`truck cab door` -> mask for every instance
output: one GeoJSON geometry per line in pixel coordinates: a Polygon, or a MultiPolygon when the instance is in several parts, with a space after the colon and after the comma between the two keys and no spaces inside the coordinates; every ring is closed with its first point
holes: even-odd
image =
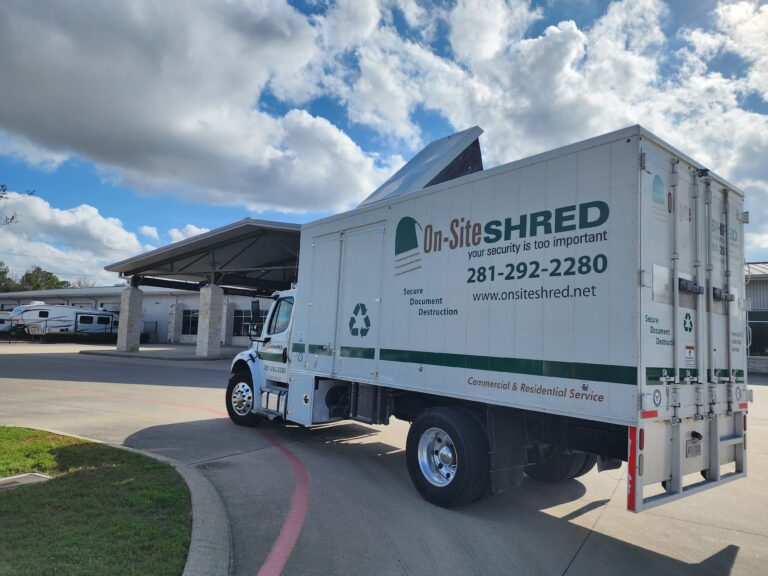
{"type": "Polygon", "coordinates": [[[271,308],[263,334],[263,338],[268,341],[259,344],[257,354],[261,360],[267,378],[279,382],[288,383],[288,346],[290,337],[293,314],[294,300],[293,296],[280,297],[271,308]]]}

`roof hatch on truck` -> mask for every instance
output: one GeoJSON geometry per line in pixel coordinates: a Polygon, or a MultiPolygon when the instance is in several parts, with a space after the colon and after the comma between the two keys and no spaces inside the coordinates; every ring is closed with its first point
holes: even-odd
{"type": "Polygon", "coordinates": [[[423,189],[428,186],[455,179],[465,175],[483,170],[481,151],[478,138],[484,132],[480,127],[476,126],[434,141],[424,148],[390,178],[362,202],[359,206],[365,206],[423,189]]]}

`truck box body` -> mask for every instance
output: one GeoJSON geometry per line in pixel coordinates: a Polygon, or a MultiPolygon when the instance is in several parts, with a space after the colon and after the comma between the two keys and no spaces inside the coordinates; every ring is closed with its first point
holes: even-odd
{"type": "Polygon", "coordinates": [[[368,205],[303,226],[295,310],[289,348],[290,373],[273,373],[265,361],[267,376],[307,390],[308,396],[288,394],[288,418],[312,425],[312,388],[325,377],[625,426],[628,432],[629,487],[628,508],[636,510],[745,473],[743,412],[747,408],[743,256],[743,196],[737,189],[641,128],[637,126],[368,205]],[[656,497],[643,496],[642,486],[670,482],[672,488],[656,497]],[[696,471],[695,483],[682,477],[696,471]]]}

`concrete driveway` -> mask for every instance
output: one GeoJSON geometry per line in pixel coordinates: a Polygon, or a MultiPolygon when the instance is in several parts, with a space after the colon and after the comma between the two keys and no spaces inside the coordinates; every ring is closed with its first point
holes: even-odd
{"type": "Polygon", "coordinates": [[[267,424],[257,429],[237,428],[224,415],[224,391],[228,374],[228,362],[182,362],[79,355],[77,345],[0,344],[0,424],[53,429],[148,450],[198,467],[220,492],[232,523],[235,575],[254,575],[261,569],[286,521],[299,524],[300,536],[286,563],[283,574],[441,574],[600,575],[665,574],[764,575],[768,561],[768,386],[755,386],[755,402],[749,416],[749,478],[635,516],[625,511],[625,471],[592,472],[578,480],[551,486],[528,480],[520,489],[458,510],[444,510],[423,502],[412,487],[403,460],[407,425],[396,420],[388,427],[372,427],[353,423],[328,426],[312,430],[267,424]],[[302,517],[295,516],[297,476],[303,469],[308,475],[308,507],[302,517]],[[285,457],[284,446],[299,459],[294,463],[285,457]]]}

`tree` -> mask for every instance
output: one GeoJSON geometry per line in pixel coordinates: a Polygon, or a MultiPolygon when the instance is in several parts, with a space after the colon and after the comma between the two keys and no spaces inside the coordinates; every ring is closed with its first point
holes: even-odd
{"type": "Polygon", "coordinates": [[[19,289],[23,291],[54,289],[67,288],[71,286],[69,282],[64,280],[59,279],[56,275],[51,272],[44,270],[38,266],[34,266],[25,273],[19,281],[19,289]]]}
{"type": "MultiPolygon", "coordinates": [[[[11,197],[5,184],[0,184],[0,225],[9,225],[18,223],[18,217],[15,212],[8,214],[5,213],[6,205],[11,197]]],[[[26,197],[34,196],[35,192],[33,191],[26,191],[26,197]]]]}
{"type": "Polygon", "coordinates": [[[8,292],[17,291],[19,288],[16,279],[12,276],[10,274],[8,266],[0,259],[0,292],[8,292]]]}
{"type": "Polygon", "coordinates": [[[77,288],[91,288],[95,286],[95,282],[85,277],[82,277],[77,279],[72,283],[72,287],[77,288]]]}
{"type": "Polygon", "coordinates": [[[0,225],[5,225],[17,223],[18,219],[15,213],[8,215],[5,214],[5,204],[9,197],[7,190],[7,186],[4,184],[0,184],[0,225]]]}

